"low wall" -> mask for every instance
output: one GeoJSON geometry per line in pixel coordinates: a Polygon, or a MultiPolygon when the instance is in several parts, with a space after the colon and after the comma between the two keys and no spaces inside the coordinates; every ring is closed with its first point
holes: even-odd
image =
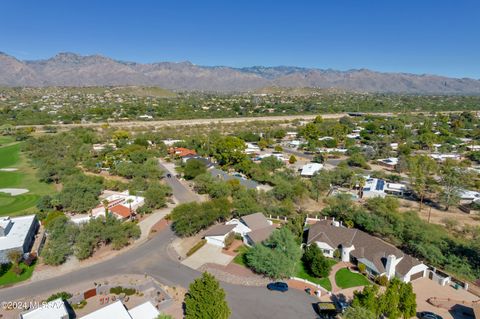
{"type": "Polygon", "coordinates": [[[322,292],[322,295],[325,294],[331,295],[331,292],[327,290],[323,287],[315,283],[309,281],[302,278],[294,277],[290,277],[290,279],[306,283],[307,284],[311,285],[315,287],[322,292]]]}

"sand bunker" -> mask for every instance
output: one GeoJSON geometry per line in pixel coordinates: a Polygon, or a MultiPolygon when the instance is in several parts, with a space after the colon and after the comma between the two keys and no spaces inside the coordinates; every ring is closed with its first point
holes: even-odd
{"type": "Polygon", "coordinates": [[[17,171],[19,169],[15,168],[0,168],[0,171],[9,172],[17,171]]]}
{"type": "Polygon", "coordinates": [[[30,191],[28,189],[12,188],[1,188],[0,191],[1,192],[10,194],[12,196],[20,195],[26,193],[30,191]]]}

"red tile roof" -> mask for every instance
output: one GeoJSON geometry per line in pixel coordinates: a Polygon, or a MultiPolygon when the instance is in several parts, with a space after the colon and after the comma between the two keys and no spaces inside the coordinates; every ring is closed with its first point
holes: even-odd
{"type": "Polygon", "coordinates": [[[130,208],[127,207],[122,205],[115,205],[117,206],[110,207],[109,210],[110,212],[119,216],[123,218],[127,218],[131,216],[131,213],[130,208]]]}
{"type": "Polygon", "coordinates": [[[196,155],[196,151],[194,150],[189,149],[181,147],[176,147],[174,148],[170,148],[169,151],[170,154],[173,154],[180,157],[184,157],[190,155],[196,155]]]}

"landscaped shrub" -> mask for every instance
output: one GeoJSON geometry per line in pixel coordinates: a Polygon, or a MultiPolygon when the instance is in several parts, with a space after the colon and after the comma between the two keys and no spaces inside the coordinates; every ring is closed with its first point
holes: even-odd
{"type": "Polygon", "coordinates": [[[225,248],[228,249],[234,241],[235,239],[235,233],[231,232],[232,233],[229,233],[225,239],[225,248]]]}
{"type": "Polygon", "coordinates": [[[128,296],[135,294],[137,292],[136,289],[132,288],[124,288],[123,291],[124,294],[128,296]]]}
{"type": "Polygon", "coordinates": [[[113,294],[119,295],[123,293],[128,296],[135,294],[137,291],[136,289],[132,288],[126,288],[119,286],[114,287],[110,288],[110,293],[113,294]]]}
{"type": "Polygon", "coordinates": [[[358,267],[357,265],[359,272],[361,272],[363,275],[366,271],[366,265],[361,263],[358,263],[358,267]]]}
{"type": "Polygon", "coordinates": [[[75,309],[75,310],[84,308],[87,304],[87,301],[86,300],[82,300],[82,301],[76,304],[72,305],[72,308],[75,309]]]}
{"type": "Polygon", "coordinates": [[[203,239],[195,245],[188,251],[186,255],[187,257],[192,255],[193,254],[206,244],[207,241],[204,239],[203,239]]]}
{"type": "Polygon", "coordinates": [[[110,291],[108,291],[112,294],[116,294],[117,295],[121,294],[123,289],[122,288],[121,286],[118,286],[110,288],[110,291]]]}
{"type": "Polygon", "coordinates": [[[387,277],[384,275],[380,276],[377,276],[375,279],[375,281],[378,285],[383,286],[387,286],[389,281],[387,277]]]}
{"type": "Polygon", "coordinates": [[[63,300],[67,300],[71,298],[72,296],[73,295],[69,293],[64,291],[63,291],[53,294],[46,299],[46,302],[49,302],[57,299],[60,298],[63,300]]]}

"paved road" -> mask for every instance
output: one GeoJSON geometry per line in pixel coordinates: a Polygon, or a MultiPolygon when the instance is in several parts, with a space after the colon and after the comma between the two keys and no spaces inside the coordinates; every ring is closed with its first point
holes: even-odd
{"type": "MultiPolygon", "coordinates": [[[[158,127],[181,126],[185,126],[202,125],[220,123],[228,124],[231,123],[241,123],[259,121],[282,121],[305,120],[313,120],[317,115],[321,115],[325,119],[339,119],[349,114],[345,113],[331,113],[333,114],[299,115],[286,115],[274,116],[252,117],[222,118],[200,119],[174,120],[144,121],[135,121],[105,122],[76,124],[58,124],[52,125],[61,130],[66,130],[77,127],[100,127],[107,125],[114,127],[130,128],[135,127],[158,127]]],[[[381,116],[393,116],[402,115],[406,113],[388,113],[362,112],[362,114],[369,114],[381,116]]],[[[44,125],[17,125],[16,128],[33,127],[39,132],[43,130],[44,125]]],[[[453,113],[460,113],[463,111],[443,111],[442,114],[453,113]]],[[[424,114],[429,112],[410,112],[407,114],[424,114]]]]}
{"type": "MultiPolygon", "coordinates": [[[[69,273],[52,278],[25,284],[9,288],[0,289],[0,301],[12,301],[29,297],[33,297],[47,293],[60,291],[71,285],[84,282],[93,282],[102,278],[118,274],[147,274],[168,285],[173,286],[179,285],[185,287],[201,274],[200,273],[181,264],[174,256],[169,247],[170,242],[176,238],[175,234],[169,229],[165,229],[148,241],[109,260],[69,273]]],[[[236,319],[251,318],[265,319],[270,318],[317,318],[312,306],[317,299],[299,291],[292,290],[284,294],[280,293],[270,292],[263,287],[247,287],[222,283],[227,295],[229,305],[232,310],[232,318],[236,319]]],[[[191,200],[191,192],[182,185],[173,176],[169,183],[180,202],[191,200]]]]}
{"type": "Polygon", "coordinates": [[[190,190],[189,188],[185,186],[175,177],[176,173],[172,168],[165,165],[159,159],[159,165],[161,169],[165,172],[164,174],[166,183],[171,187],[173,195],[179,203],[185,203],[195,201],[199,201],[200,199],[198,195],[190,190]],[[167,177],[167,174],[171,174],[171,178],[167,177]]]}
{"type": "MultiPolygon", "coordinates": [[[[85,282],[93,282],[104,277],[125,273],[136,274],[148,274],[166,284],[174,286],[179,285],[186,287],[201,273],[184,266],[169,256],[167,251],[169,242],[176,237],[171,230],[166,229],[139,247],[128,251],[116,257],[101,263],[70,273],[53,278],[0,290],[0,301],[15,300],[27,297],[34,297],[50,291],[54,292],[59,291],[63,288],[76,283],[85,282]]],[[[316,299],[302,292],[293,290],[284,294],[267,291],[264,287],[247,287],[222,283],[227,295],[228,301],[233,313],[231,318],[316,318],[312,306],[316,299]]]]}

